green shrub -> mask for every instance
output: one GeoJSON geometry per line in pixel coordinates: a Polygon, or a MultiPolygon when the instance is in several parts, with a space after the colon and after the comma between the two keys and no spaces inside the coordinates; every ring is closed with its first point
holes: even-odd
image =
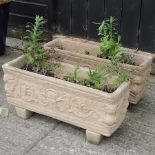
{"type": "Polygon", "coordinates": [[[116,22],[117,20],[113,17],[111,17],[107,20],[103,21],[99,27],[99,31],[98,35],[101,37],[100,40],[100,50],[99,57],[104,58],[110,59],[111,60],[113,64],[117,64],[119,62],[124,63],[133,64],[132,56],[128,54],[123,52],[121,48],[121,42],[120,44],[121,38],[120,34],[119,36],[116,29],[117,24],[116,22]]]}
{"type": "Polygon", "coordinates": [[[100,69],[102,68],[97,67],[99,68],[94,69],[96,70],[92,70],[90,69],[88,73],[88,79],[86,83],[88,83],[86,85],[90,87],[96,88],[97,89],[101,89],[102,87],[102,81],[104,77],[104,74],[102,70],[100,69]]]}
{"type": "Polygon", "coordinates": [[[124,70],[119,68],[117,65],[115,68],[113,64],[112,66],[107,69],[103,69],[99,67],[98,67],[94,70],[90,69],[88,73],[88,78],[86,79],[80,79],[78,76],[79,67],[75,68],[73,75],[70,76],[65,79],[70,82],[79,84],[96,89],[104,91],[110,93],[114,92],[120,85],[124,82],[130,81],[130,76],[128,72],[124,70]]]}
{"type": "Polygon", "coordinates": [[[29,62],[29,63],[26,68],[34,72],[46,75],[50,73],[48,72],[51,72],[53,68],[53,66],[52,64],[49,56],[44,50],[41,43],[43,35],[43,31],[44,25],[46,22],[42,16],[36,16],[34,25],[31,23],[26,26],[27,37],[26,35],[25,39],[26,38],[28,42],[27,47],[25,51],[26,56],[29,62]]]}

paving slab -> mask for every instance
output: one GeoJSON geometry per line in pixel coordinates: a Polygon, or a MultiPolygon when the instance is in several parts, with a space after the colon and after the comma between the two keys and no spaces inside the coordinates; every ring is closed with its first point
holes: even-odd
{"type": "Polygon", "coordinates": [[[134,106],[130,107],[129,108],[126,119],[117,132],[110,138],[108,138],[104,137],[102,142],[101,144],[97,146],[93,145],[90,144],[85,141],[85,131],[81,129],[62,123],[51,133],[41,141],[33,148],[28,153],[28,155],[45,155],[58,154],[62,155],[73,154],[79,155],[83,154],[98,155],[148,155],[154,155],[155,153],[155,116],[154,114],[150,114],[143,111],[134,110],[134,106]]]}
{"type": "MultiPolygon", "coordinates": [[[[108,138],[104,137],[100,145],[93,145],[88,143],[85,139],[85,130],[67,124],[39,114],[34,114],[30,119],[26,120],[17,117],[13,106],[9,105],[7,102],[4,89],[3,74],[0,70],[0,106],[7,107],[9,108],[9,116],[6,118],[0,118],[0,155],[73,155],[71,154],[78,155],[155,155],[155,76],[151,76],[150,80],[150,84],[144,96],[140,102],[136,105],[131,105],[129,106],[126,119],[118,130],[112,137],[108,138]]],[[[21,53],[20,51],[16,52],[9,48],[8,54],[4,57],[0,57],[0,64],[9,61],[14,58],[20,55],[21,53]]]]}
{"type": "Polygon", "coordinates": [[[81,155],[113,155],[153,155],[154,153],[154,140],[155,140],[153,136],[151,135],[146,134],[133,129],[125,123],[124,123],[118,131],[110,138],[103,138],[102,144],[98,145],[94,145],[90,144],[85,141],[85,134],[84,130],[65,124],[62,123],[62,124],[58,126],[56,130],[55,130],[46,137],[27,153],[29,155],[49,155],[53,154],[66,155],[70,154],[81,155]]]}
{"type": "Polygon", "coordinates": [[[1,149],[4,150],[9,151],[8,155],[10,154],[19,155],[23,154],[28,151],[39,141],[43,138],[57,126],[57,124],[59,123],[54,120],[50,119],[50,121],[48,117],[41,117],[37,115],[35,115],[29,120],[23,120],[16,116],[15,113],[11,113],[7,119],[0,119],[0,151],[1,149]]]}

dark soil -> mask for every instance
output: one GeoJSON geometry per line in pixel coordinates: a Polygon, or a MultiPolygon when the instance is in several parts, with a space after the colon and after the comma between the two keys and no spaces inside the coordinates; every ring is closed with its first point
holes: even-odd
{"type": "Polygon", "coordinates": [[[51,71],[47,71],[43,73],[42,70],[39,70],[36,72],[33,71],[32,66],[31,64],[28,64],[24,65],[21,69],[31,72],[32,72],[42,75],[53,77],[55,76],[53,72],[51,71]]]}

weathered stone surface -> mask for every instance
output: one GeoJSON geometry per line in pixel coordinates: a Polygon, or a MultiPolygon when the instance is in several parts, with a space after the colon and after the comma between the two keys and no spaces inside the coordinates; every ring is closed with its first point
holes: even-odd
{"type": "Polygon", "coordinates": [[[155,54],[153,53],[146,52],[142,51],[138,51],[138,53],[143,54],[145,54],[147,56],[152,56],[153,58],[152,66],[151,73],[151,74],[155,75],[155,54]]]}
{"type": "MultiPolygon", "coordinates": [[[[20,50],[18,49],[23,50],[24,50],[26,46],[26,41],[20,39],[8,37],[6,39],[6,46],[13,48],[11,49],[12,51],[14,47],[15,50],[16,48],[16,52],[20,50]]],[[[13,52],[12,53],[13,55],[13,52]]]]}
{"type": "Polygon", "coordinates": [[[95,133],[88,130],[86,130],[86,137],[87,141],[93,144],[94,144],[98,145],[101,141],[102,139],[102,135],[100,134],[95,133]]]}
{"type": "MultiPolygon", "coordinates": [[[[118,131],[112,136],[113,137],[107,138],[103,137],[102,143],[99,144],[101,145],[93,145],[89,143],[86,142],[84,137],[85,133],[84,131],[78,128],[65,124],[61,124],[51,133],[41,141],[33,148],[28,153],[28,155],[49,155],[53,154],[68,155],[73,155],[71,154],[80,155],[82,154],[87,155],[139,155],[151,155],[155,153],[155,148],[154,144],[155,138],[152,134],[147,134],[146,131],[140,132],[131,125],[126,124],[127,122],[125,121],[118,131]]],[[[140,129],[143,124],[138,124],[140,129]]]]}
{"type": "Polygon", "coordinates": [[[6,108],[0,107],[0,119],[1,117],[4,118],[8,117],[8,108],[6,108]]]}
{"type": "Polygon", "coordinates": [[[31,117],[32,116],[32,112],[28,110],[17,107],[15,107],[17,115],[22,118],[25,119],[27,119],[31,117]]]}
{"type": "Polygon", "coordinates": [[[2,155],[1,152],[1,150],[6,151],[6,154],[8,155],[12,154],[13,155],[21,155],[28,151],[37,143],[56,127],[58,123],[53,120],[46,117],[35,115],[29,121],[21,119],[20,118],[16,116],[15,112],[12,113],[10,113],[9,117],[5,119],[0,119],[0,154],[2,155]]]}
{"type": "Polygon", "coordinates": [[[151,74],[155,75],[155,54],[153,54],[153,60],[152,67],[151,74]]]}
{"type": "MultiPolygon", "coordinates": [[[[110,61],[105,59],[98,58],[97,55],[99,52],[99,45],[98,43],[82,39],[74,38],[58,38],[44,45],[45,50],[49,52],[49,53],[55,51],[59,56],[61,61],[72,64],[79,65],[86,67],[93,68],[97,66],[98,65],[106,67],[110,65],[110,61]]],[[[130,88],[130,94],[129,101],[134,104],[138,103],[139,99],[140,100],[144,93],[149,82],[150,73],[151,71],[152,57],[153,56],[140,53],[135,53],[133,52],[134,50],[124,48],[123,50],[132,54],[133,58],[135,61],[139,66],[130,65],[126,64],[122,64],[121,66],[126,69],[130,72],[132,76],[132,80],[130,88]]]]}
{"type": "Polygon", "coordinates": [[[110,94],[101,91],[67,82],[66,81],[55,78],[44,76],[30,72],[24,71],[19,68],[27,61],[25,57],[22,56],[18,58],[4,65],[3,64],[5,86],[8,102],[16,106],[17,111],[19,116],[20,115],[23,117],[28,117],[25,115],[29,114],[29,111],[35,112],[49,116],[57,119],[74,125],[105,136],[110,136],[121,124],[125,117],[128,105],[129,87],[129,83],[123,83],[115,92],[110,94]]]}

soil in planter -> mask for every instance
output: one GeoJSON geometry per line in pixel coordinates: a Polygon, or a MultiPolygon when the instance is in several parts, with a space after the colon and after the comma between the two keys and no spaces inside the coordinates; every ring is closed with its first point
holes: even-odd
{"type": "MultiPolygon", "coordinates": [[[[139,66],[138,63],[137,65],[135,61],[134,63],[133,57],[131,55],[123,53],[123,57],[125,58],[117,61],[120,63],[126,64],[139,66]]],[[[110,60],[110,58],[109,57],[102,54],[98,54],[97,57],[110,60]]]]}
{"type": "MultiPolygon", "coordinates": [[[[100,88],[97,88],[93,85],[95,84],[90,83],[88,79],[83,79],[85,80],[73,81],[72,83],[78,84],[84,86],[89,87],[95,89],[101,90],[101,91],[109,93],[113,93],[118,87],[114,86],[113,88],[111,84],[111,86],[109,85],[104,85],[100,88]]],[[[71,81],[67,80],[71,77],[65,77],[64,80],[71,82],[71,81]]]]}
{"type": "MultiPolygon", "coordinates": [[[[21,69],[32,72],[42,75],[53,77],[55,76],[55,75],[52,69],[51,70],[47,70],[43,71],[43,69],[39,69],[35,72],[34,72],[31,64],[27,64],[25,65],[21,68],[21,69]]],[[[53,66],[56,68],[59,66],[57,65],[53,66]]]]}
{"type": "Polygon", "coordinates": [[[83,74],[82,73],[78,73],[79,69],[80,68],[76,67],[73,73],[68,76],[64,76],[63,79],[67,81],[81,85],[88,87],[90,87],[94,89],[96,89],[109,93],[113,93],[122,83],[130,80],[130,77],[128,73],[127,72],[123,72],[119,73],[113,69],[109,68],[108,69],[103,71],[103,69],[98,67],[94,70],[91,70],[87,71],[87,75],[82,77],[79,77],[83,74]]]}
{"type": "MultiPolygon", "coordinates": [[[[124,58],[119,60],[118,59],[118,63],[129,64],[130,65],[139,66],[139,64],[135,62],[135,61],[132,55],[131,55],[127,53],[123,52],[122,57],[124,58]]],[[[98,54],[100,53],[96,54],[98,53],[95,54],[95,51],[93,55],[96,55],[96,57],[105,59],[110,60],[111,60],[110,57],[107,56],[103,54],[98,54]]],[[[91,56],[92,55],[90,51],[87,50],[83,52],[78,52],[78,51],[74,53],[86,54],[84,55],[90,55],[91,56]]],[[[63,46],[58,46],[56,45],[55,47],[61,50],[66,50],[68,49],[64,49],[63,46]]]]}
{"type": "MultiPolygon", "coordinates": [[[[101,90],[101,91],[109,93],[113,93],[119,86],[120,84],[124,82],[123,80],[121,83],[116,82],[118,81],[117,80],[116,76],[113,76],[113,79],[108,81],[109,80],[105,80],[101,85],[101,81],[97,81],[99,84],[99,86],[95,85],[95,84],[94,80],[93,82],[89,79],[87,73],[88,75],[88,69],[86,73],[82,73],[85,71],[81,71],[81,69],[79,73],[76,72],[80,69],[78,68],[72,67],[72,69],[68,66],[64,68],[63,67],[65,66],[58,64],[53,64],[55,65],[54,67],[52,63],[52,65],[54,69],[52,71],[52,69],[45,72],[41,71],[43,70],[37,70],[39,71],[35,73],[37,73],[43,75],[52,77],[67,81],[73,83],[88,87],[95,89],[101,90]],[[77,74],[79,75],[76,75],[77,74]]],[[[22,69],[25,70],[32,72],[34,72],[31,64],[27,64],[23,66],[22,69]]]]}

